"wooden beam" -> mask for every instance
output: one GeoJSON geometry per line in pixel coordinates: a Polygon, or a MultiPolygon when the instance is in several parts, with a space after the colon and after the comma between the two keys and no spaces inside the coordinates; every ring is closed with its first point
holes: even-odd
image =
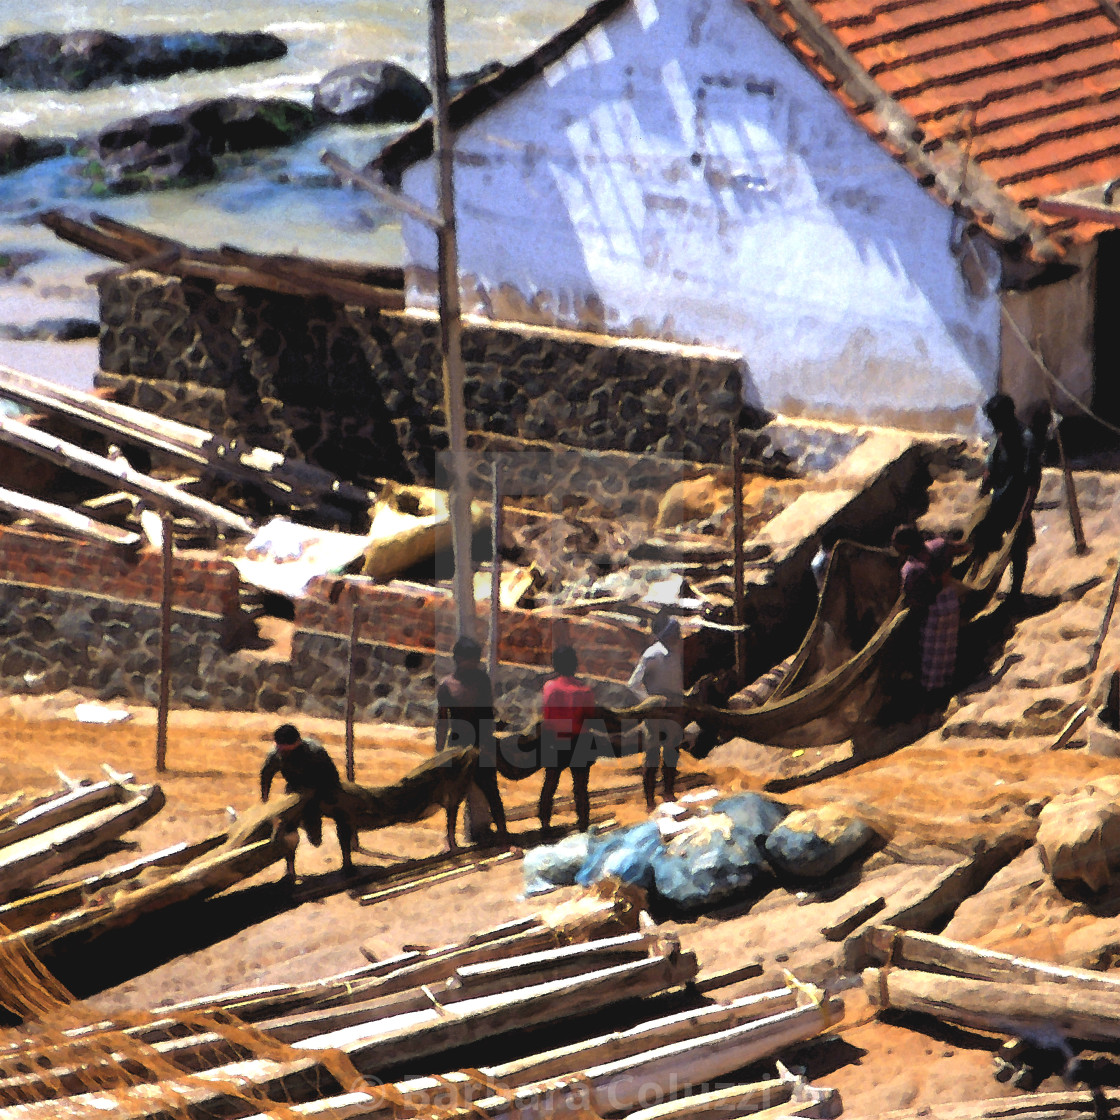
{"type": "Polygon", "coordinates": [[[1120,1038],[1120,991],[1086,990],[1065,983],[1041,982],[1026,983],[971,979],[900,968],[872,969],[863,972],[864,989],[872,1005],[879,1009],[896,1008],[930,1015],[942,1020],[988,1031],[1017,1035],[1034,1033],[1049,1037],[1056,1035],[1088,1041],[1113,1042],[1120,1038]]]}
{"type": "Polygon", "coordinates": [[[1120,979],[1107,973],[1057,965],[1028,958],[1023,958],[931,934],[904,931],[891,926],[879,925],[866,931],[863,937],[871,958],[883,964],[906,969],[951,973],[971,979],[1030,984],[1039,982],[1070,985],[1079,989],[1109,992],[1120,998],[1120,979]]]}
{"type": "Polygon", "coordinates": [[[160,507],[182,511],[205,525],[214,526],[221,530],[251,535],[255,528],[246,518],[198,497],[182,492],[171,485],[151,478],[135,470],[123,459],[112,460],[95,454],[66,441],[7,418],[0,417],[0,441],[37,455],[86,477],[138,494],[160,507]]]}

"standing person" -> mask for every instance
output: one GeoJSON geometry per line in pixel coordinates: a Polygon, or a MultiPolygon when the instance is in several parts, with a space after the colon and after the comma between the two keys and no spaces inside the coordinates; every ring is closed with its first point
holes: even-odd
{"type": "Polygon", "coordinates": [[[933,595],[920,626],[920,665],[919,680],[925,708],[930,711],[942,707],[951,693],[956,666],[960,618],[960,589],[950,570],[955,547],[947,540],[938,538],[928,542],[926,567],[933,595]]]}
{"type": "MultiPolygon", "coordinates": [[[[352,855],[353,832],[349,819],[336,804],[341,785],[337,767],[324,747],[315,740],[304,739],[296,727],[289,723],[277,727],[273,735],[274,746],[266,758],[260,772],[261,802],[267,802],[275,775],[279,773],[286,782],[286,792],[310,795],[302,811],[301,824],[312,845],[317,847],[321,844],[324,809],[333,818],[342,858],[342,871],[348,875],[353,872],[352,855]]],[[[286,857],[286,880],[295,881],[294,852],[286,857]]]]}
{"type": "Polygon", "coordinates": [[[659,766],[662,772],[664,796],[669,801],[674,800],[679,749],[683,736],[682,712],[683,686],[683,664],[681,630],[676,618],[659,615],[652,627],[654,641],[642,654],[628,682],[628,687],[642,700],[655,696],[664,697],[675,711],[662,718],[646,721],[644,732],[646,742],[643,766],[643,787],[648,811],[655,809],[655,793],[659,766]]]}
{"type": "Polygon", "coordinates": [[[1012,605],[1020,603],[1029,551],[1037,539],[1033,519],[1033,508],[1041,486],[1044,454],[1048,440],[1052,414],[1048,404],[1039,403],[1032,409],[1024,436],[1025,453],[1024,466],[1024,521],[1012,548],[1010,561],[1012,577],[1009,600],[1012,605]]]}
{"type": "Polygon", "coordinates": [[[550,827],[554,796],[564,769],[570,769],[579,831],[587,831],[590,824],[589,783],[590,768],[594,759],[594,745],[585,729],[585,723],[595,716],[597,707],[592,692],[577,678],[578,658],[573,647],[566,645],[557,648],[552,655],[552,664],[556,675],[545,682],[542,694],[542,729],[545,733],[542,754],[544,773],[537,814],[543,831],[550,827]]]}
{"type": "Polygon", "coordinates": [[[987,455],[980,490],[981,497],[991,494],[988,508],[968,536],[974,552],[971,567],[975,573],[986,557],[999,549],[1005,534],[1017,521],[1027,493],[1027,466],[1028,450],[1026,434],[1016,416],[1014,402],[1007,394],[996,393],[984,404],[984,412],[993,428],[994,436],[987,455]]]}
{"type": "Polygon", "coordinates": [[[497,765],[492,686],[489,675],[481,663],[482,648],[472,639],[460,636],[453,648],[454,671],[442,680],[437,689],[436,750],[440,751],[450,745],[478,747],[479,761],[474,784],[468,793],[466,810],[468,837],[473,844],[487,838],[491,817],[497,828],[497,838],[503,842],[508,839],[505,815],[497,783],[497,765]]]}

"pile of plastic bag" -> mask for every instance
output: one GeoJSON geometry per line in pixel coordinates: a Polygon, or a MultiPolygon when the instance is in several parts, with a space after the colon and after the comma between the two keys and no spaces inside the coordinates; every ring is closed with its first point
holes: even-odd
{"type": "Polygon", "coordinates": [[[874,838],[874,832],[859,819],[824,812],[819,821],[810,813],[793,813],[780,803],[754,792],[723,797],[717,790],[703,790],[662,805],[643,823],[603,834],[592,832],[571,835],[558,843],[527,851],[524,860],[525,893],[528,897],[573,884],[588,886],[610,877],[645,889],[651,900],[679,910],[692,910],[743,895],[762,876],[778,873],[798,878],[825,875],[874,838]]]}

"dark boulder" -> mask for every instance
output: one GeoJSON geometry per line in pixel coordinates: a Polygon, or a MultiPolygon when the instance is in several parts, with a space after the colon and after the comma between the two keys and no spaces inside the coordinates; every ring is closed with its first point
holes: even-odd
{"type": "Polygon", "coordinates": [[[265,61],[282,57],[288,49],[282,39],[268,33],[207,33],[197,32],[123,37],[104,30],[81,30],[62,34],[43,32],[16,37],[0,45],[0,84],[10,89],[28,91],[58,90],[71,92],[167,76],[190,70],[207,70],[265,61]]]}
{"type": "Polygon", "coordinates": [[[192,108],[190,119],[194,127],[211,139],[211,150],[215,154],[285,146],[307,134],[315,126],[315,115],[309,107],[297,102],[281,99],[256,100],[242,97],[232,97],[195,104],[192,108]]]}
{"type": "Polygon", "coordinates": [[[116,123],[101,132],[97,140],[99,163],[93,174],[114,190],[138,190],[183,185],[212,178],[217,172],[215,157],[226,153],[286,145],[307,132],[314,125],[313,111],[299,103],[277,99],[261,101],[236,97],[201,102],[116,123]]]}
{"type": "Polygon", "coordinates": [[[448,92],[450,97],[454,97],[460,93],[491,78],[505,70],[505,66],[501,63],[496,61],[490,61],[475,69],[451,76],[448,82],[448,92]]]}
{"type": "Polygon", "coordinates": [[[61,140],[51,139],[28,138],[15,131],[0,129],[0,175],[20,170],[35,163],[64,154],[67,149],[67,143],[61,140]]]}
{"type": "Polygon", "coordinates": [[[426,85],[408,70],[395,63],[386,61],[367,61],[352,64],[329,72],[315,87],[313,104],[316,111],[325,117],[345,123],[406,123],[418,119],[431,103],[431,95],[426,85]]]}

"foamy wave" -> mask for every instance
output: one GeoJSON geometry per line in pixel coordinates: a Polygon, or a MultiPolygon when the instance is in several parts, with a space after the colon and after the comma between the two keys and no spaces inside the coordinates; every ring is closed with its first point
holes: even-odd
{"type": "Polygon", "coordinates": [[[296,33],[309,34],[346,30],[350,25],[345,21],[286,21],[267,24],[263,30],[282,37],[286,34],[296,33]]]}

